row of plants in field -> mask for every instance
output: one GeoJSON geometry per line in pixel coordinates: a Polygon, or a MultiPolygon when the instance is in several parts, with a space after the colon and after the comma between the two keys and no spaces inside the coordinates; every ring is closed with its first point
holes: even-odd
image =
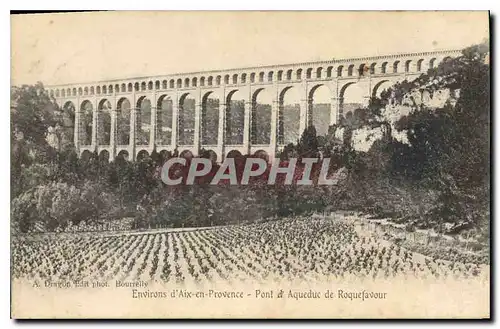
{"type": "Polygon", "coordinates": [[[402,247],[372,236],[357,234],[353,224],[339,219],[325,218],[296,218],[242,226],[230,226],[205,230],[107,236],[95,236],[56,238],[37,240],[14,240],[12,247],[13,276],[55,280],[60,279],[78,280],[83,278],[179,282],[191,281],[195,283],[224,280],[267,280],[271,278],[318,280],[351,276],[371,278],[387,278],[401,275],[425,278],[436,277],[467,277],[480,275],[480,264],[435,259],[416,254],[402,247]]]}

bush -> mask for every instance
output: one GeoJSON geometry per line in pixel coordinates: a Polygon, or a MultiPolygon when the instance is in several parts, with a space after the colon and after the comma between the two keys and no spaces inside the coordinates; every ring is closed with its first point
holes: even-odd
{"type": "Polygon", "coordinates": [[[33,191],[30,191],[23,193],[11,201],[11,223],[13,232],[21,232],[25,233],[33,229],[38,218],[36,207],[36,202],[33,191]]]}
{"type": "Polygon", "coordinates": [[[83,221],[87,223],[98,222],[108,218],[113,209],[114,197],[108,193],[102,192],[97,184],[88,182],[80,188],[61,182],[51,182],[51,183],[40,185],[33,190],[24,193],[12,200],[11,205],[11,218],[15,225],[21,232],[25,232],[33,230],[37,222],[40,222],[46,230],[51,231],[58,229],[64,230],[70,223],[77,225],[83,221]],[[100,214],[107,214],[103,219],[100,214]]]}

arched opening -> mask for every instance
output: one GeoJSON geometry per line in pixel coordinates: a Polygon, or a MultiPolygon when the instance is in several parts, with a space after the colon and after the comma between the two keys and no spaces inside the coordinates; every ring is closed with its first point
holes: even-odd
{"type": "Polygon", "coordinates": [[[258,158],[263,159],[268,163],[269,163],[269,156],[267,152],[263,150],[259,150],[254,153],[254,157],[258,158]]]}
{"type": "Polygon", "coordinates": [[[139,91],[140,89],[140,85],[137,81],[134,85],[134,89],[135,91],[139,91]]]}
{"type": "Polygon", "coordinates": [[[229,84],[229,75],[225,75],[224,78],[224,84],[227,84],[225,85],[229,84]]]}
{"type": "Polygon", "coordinates": [[[194,96],[188,93],[182,96],[179,101],[178,131],[179,145],[194,145],[195,113],[196,102],[194,96]]]}
{"type": "Polygon", "coordinates": [[[80,88],[82,87],[78,88],[78,93],[81,97],[83,93],[83,92],[82,88],[80,88]]]}
{"type": "Polygon", "coordinates": [[[72,91],[73,96],[76,96],[77,92],[76,88],[73,88],[72,91]]]}
{"type": "Polygon", "coordinates": [[[227,97],[227,101],[225,122],[226,126],[225,143],[231,145],[238,145],[243,143],[244,129],[245,103],[245,97],[241,91],[236,90],[229,93],[227,97]]]}
{"type": "Polygon", "coordinates": [[[158,145],[171,145],[172,132],[173,112],[173,102],[171,98],[163,94],[158,100],[157,108],[156,137],[158,145]]]}
{"type": "Polygon", "coordinates": [[[268,82],[273,82],[273,79],[274,73],[275,72],[271,71],[269,72],[268,73],[268,82]]]}
{"type": "Polygon", "coordinates": [[[137,105],[136,120],[135,124],[136,128],[136,142],[135,140],[136,145],[150,145],[151,117],[152,119],[151,106],[151,101],[144,96],[141,96],[137,102],[136,107],[137,105]]]}
{"type": "Polygon", "coordinates": [[[164,163],[169,159],[173,156],[172,155],[171,152],[170,152],[166,150],[161,150],[159,154],[160,154],[161,163],[163,164],[164,163]]]}
{"type": "Polygon", "coordinates": [[[243,158],[243,155],[237,150],[232,150],[227,154],[226,158],[230,158],[239,159],[243,158]]]}
{"type": "Polygon", "coordinates": [[[341,64],[337,69],[337,75],[338,77],[342,77],[343,75],[343,67],[341,64]]]}
{"type": "Polygon", "coordinates": [[[354,113],[355,109],[362,108],[368,104],[365,104],[368,99],[369,93],[363,89],[361,84],[355,83],[348,83],[342,87],[340,93],[340,97],[342,100],[341,111],[340,115],[345,117],[347,113],[351,112],[354,113]]]}
{"type": "Polygon", "coordinates": [[[190,80],[189,78],[185,78],[184,82],[184,86],[185,88],[189,88],[190,84],[190,80]]]}
{"type": "Polygon", "coordinates": [[[208,78],[208,86],[212,86],[213,84],[213,78],[214,77],[210,76],[208,78]]]}
{"type": "Polygon", "coordinates": [[[98,145],[110,145],[111,129],[111,112],[112,106],[109,100],[104,99],[99,102],[98,107],[98,118],[97,123],[98,121],[97,139],[98,145]]]}
{"type": "Polygon", "coordinates": [[[127,88],[128,92],[132,92],[133,91],[133,87],[132,83],[129,83],[127,86],[127,88]]]}
{"type": "Polygon", "coordinates": [[[422,64],[424,60],[425,59],[419,59],[417,62],[417,72],[421,72],[422,68],[422,64]]]}
{"type": "Polygon", "coordinates": [[[108,91],[111,95],[113,92],[113,85],[109,85],[108,87],[108,91]]]}
{"type": "Polygon", "coordinates": [[[322,67],[318,67],[320,68],[317,68],[316,73],[316,77],[317,79],[321,79],[322,77],[322,67]]]}
{"type": "Polygon", "coordinates": [[[89,90],[88,87],[85,87],[84,90],[84,95],[88,95],[89,94],[89,90]]]}
{"type": "Polygon", "coordinates": [[[108,151],[106,150],[102,150],[99,154],[98,158],[100,163],[101,162],[109,163],[110,155],[108,151]]]}
{"type": "Polygon", "coordinates": [[[92,156],[92,153],[88,150],[84,150],[81,154],[80,158],[83,163],[88,163],[90,160],[92,156]]]}
{"type": "Polygon", "coordinates": [[[196,77],[195,77],[193,78],[192,79],[192,87],[197,87],[197,82],[198,82],[196,77]]]}
{"type": "Polygon", "coordinates": [[[301,80],[302,78],[302,69],[298,69],[296,72],[296,80],[301,80]]]}
{"type": "Polygon", "coordinates": [[[167,80],[163,80],[162,83],[162,89],[164,89],[164,90],[168,88],[168,82],[167,80]]]}
{"type": "Polygon", "coordinates": [[[62,98],[63,97],[67,96],[66,95],[66,92],[63,88],[61,91],[62,98]]]}
{"type": "Polygon", "coordinates": [[[434,69],[435,65],[436,58],[432,58],[429,62],[429,69],[434,69]]]}
{"type": "Polygon", "coordinates": [[[221,77],[219,74],[216,78],[216,85],[219,86],[221,85],[221,77]]]}
{"type": "Polygon", "coordinates": [[[148,83],[148,90],[153,90],[153,83],[154,82],[150,81],[148,83]]]}
{"type": "Polygon", "coordinates": [[[352,76],[353,75],[354,65],[355,64],[352,64],[348,66],[348,70],[347,74],[348,76],[352,76]]]}
{"type": "Polygon", "coordinates": [[[91,102],[87,100],[82,102],[80,109],[81,112],[80,117],[80,125],[79,129],[80,145],[83,146],[87,146],[91,145],[92,141],[93,119],[93,107],[91,102]]]}
{"type": "Polygon", "coordinates": [[[202,145],[218,145],[219,116],[219,106],[220,102],[218,97],[212,92],[208,92],[210,93],[205,94],[202,100],[201,127],[201,141],[202,145]]]}
{"type": "Polygon", "coordinates": [[[129,159],[129,155],[128,151],[124,150],[123,150],[118,153],[117,158],[121,158],[126,161],[130,160],[129,159]]]}
{"type": "Polygon", "coordinates": [[[372,97],[380,97],[382,92],[391,86],[391,83],[387,80],[383,80],[375,84],[372,91],[372,97]]]}
{"type": "Polygon", "coordinates": [[[176,87],[178,88],[182,88],[182,79],[178,78],[180,79],[177,79],[176,87]]]}
{"type": "Polygon", "coordinates": [[[400,61],[395,61],[393,64],[393,73],[397,73],[398,72],[398,68],[400,61]]]}
{"type": "Polygon", "coordinates": [[[308,68],[306,71],[306,79],[311,79],[312,77],[312,68],[308,68]]]}
{"type": "Polygon", "coordinates": [[[376,72],[376,63],[372,63],[370,66],[370,74],[375,74],[376,72]]]}
{"type": "Polygon", "coordinates": [[[127,98],[121,98],[117,103],[117,132],[116,136],[117,140],[116,141],[117,145],[130,145],[130,130],[131,108],[131,104],[127,98]]]}
{"type": "Polygon", "coordinates": [[[116,93],[118,93],[120,91],[120,87],[119,84],[115,84],[115,88],[114,88],[116,93]]]}
{"type": "Polygon", "coordinates": [[[301,98],[298,89],[293,87],[288,87],[280,93],[278,119],[278,143],[282,145],[292,143],[296,143],[300,137],[300,102],[301,98]]]}
{"type": "Polygon", "coordinates": [[[407,73],[411,71],[410,68],[411,70],[411,60],[407,60],[405,63],[405,72],[407,73]]]}
{"type": "Polygon", "coordinates": [[[217,161],[217,154],[212,150],[203,150],[200,155],[201,158],[203,158],[211,160],[212,163],[216,163],[217,161]]]}
{"type": "Polygon", "coordinates": [[[200,86],[203,87],[205,86],[205,77],[201,77],[200,80],[200,86]]]}
{"type": "Polygon", "coordinates": [[[75,105],[70,100],[64,104],[62,114],[62,127],[63,131],[61,137],[61,141],[63,145],[72,145],[74,142],[75,115],[75,105]]]}
{"type": "Polygon", "coordinates": [[[358,69],[358,75],[360,76],[364,76],[366,72],[367,74],[368,68],[366,65],[367,64],[361,64],[358,69]]]}
{"type": "Polygon", "coordinates": [[[244,84],[246,83],[247,75],[248,74],[244,73],[242,74],[241,75],[241,83],[244,84]]]}
{"type": "MultiPolygon", "coordinates": [[[[159,90],[160,88],[160,82],[161,81],[157,80],[155,82],[155,90],[159,90]]],[[[164,82],[166,82],[165,80],[164,82]]]]}
{"type": "Polygon", "coordinates": [[[292,70],[288,70],[287,73],[286,78],[288,81],[292,80],[292,72],[293,72],[292,70]]]}
{"type": "Polygon", "coordinates": [[[184,158],[187,160],[191,160],[194,156],[190,150],[185,150],[180,153],[179,157],[184,158]]]}
{"type": "Polygon", "coordinates": [[[278,81],[282,81],[283,71],[281,70],[279,70],[277,74],[277,79],[278,81]]]}
{"type": "Polygon", "coordinates": [[[327,69],[327,78],[331,78],[332,76],[333,67],[331,66],[330,65],[327,69]]]}
{"type": "Polygon", "coordinates": [[[172,78],[169,82],[169,87],[170,89],[174,89],[175,87],[175,82],[172,78]]]}
{"type": "Polygon", "coordinates": [[[388,62],[384,62],[383,64],[382,62],[381,68],[381,72],[382,74],[386,74],[387,72],[387,68],[388,62]]]}
{"type": "Polygon", "coordinates": [[[140,151],[139,151],[136,157],[136,161],[143,161],[148,160],[150,156],[148,152],[146,150],[142,150],[140,151]]]}
{"type": "Polygon", "coordinates": [[[126,86],[127,85],[123,84],[121,86],[121,92],[126,92],[126,86]]]}
{"type": "Polygon", "coordinates": [[[260,72],[259,75],[259,82],[264,82],[264,77],[265,73],[264,72],[260,72]]]}
{"type": "Polygon", "coordinates": [[[263,89],[258,89],[254,94],[252,98],[251,128],[251,143],[260,145],[265,144],[267,145],[270,144],[271,128],[272,106],[273,98],[272,94],[269,90],[263,89]]]}
{"type": "Polygon", "coordinates": [[[102,86],[102,92],[103,94],[107,94],[107,86],[102,86]]]}
{"type": "Polygon", "coordinates": [[[92,85],[90,88],[90,95],[94,95],[95,91],[94,87],[92,85]]]}
{"type": "Polygon", "coordinates": [[[327,86],[323,85],[317,85],[311,89],[309,96],[309,125],[313,125],[315,128],[318,136],[322,136],[327,134],[330,121],[331,109],[331,98],[330,91],[327,86]]]}

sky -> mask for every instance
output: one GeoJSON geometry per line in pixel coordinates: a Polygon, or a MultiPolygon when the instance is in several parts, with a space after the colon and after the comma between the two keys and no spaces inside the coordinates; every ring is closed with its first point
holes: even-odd
{"type": "Polygon", "coordinates": [[[100,81],[101,80],[160,75],[207,70],[278,64],[413,52],[454,49],[459,49],[482,41],[489,36],[487,12],[368,12],[298,11],[276,12],[203,12],[132,11],[124,12],[69,13],[18,15],[11,15],[11,85],[30,84],[40,81],[47,85],[100,81]]]}

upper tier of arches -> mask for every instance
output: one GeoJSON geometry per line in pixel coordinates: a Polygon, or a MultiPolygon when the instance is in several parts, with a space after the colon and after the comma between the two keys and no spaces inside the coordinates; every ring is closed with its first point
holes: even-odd
{"type": "Polygon", "coordinates": [[[226,85],[257,84],[264,84],[286,82],[294,82],[306,80],[325,80],[337,78],[361,77],[375,75],[408,74],[415,74],[422,73],[437,66],[439,62],[444,61],[459,53],[457,50],[444,53],[426,54],[424,53],[412,56],[401,56],[377,57],[361,59],[353,59],[351,64],[348,60],[291,65],[234,70],[236,72],[226,72],[218,74],[213,72],[201,72],[166,78],[137,79],[111,83],[92,84],[77,86],[53,87],[48,89],[50,96],[57,98],[64,98],[82,96],[122,94],[158,90],[181,89],[189,89],[201,87],[210,87],[226,85]]]}

